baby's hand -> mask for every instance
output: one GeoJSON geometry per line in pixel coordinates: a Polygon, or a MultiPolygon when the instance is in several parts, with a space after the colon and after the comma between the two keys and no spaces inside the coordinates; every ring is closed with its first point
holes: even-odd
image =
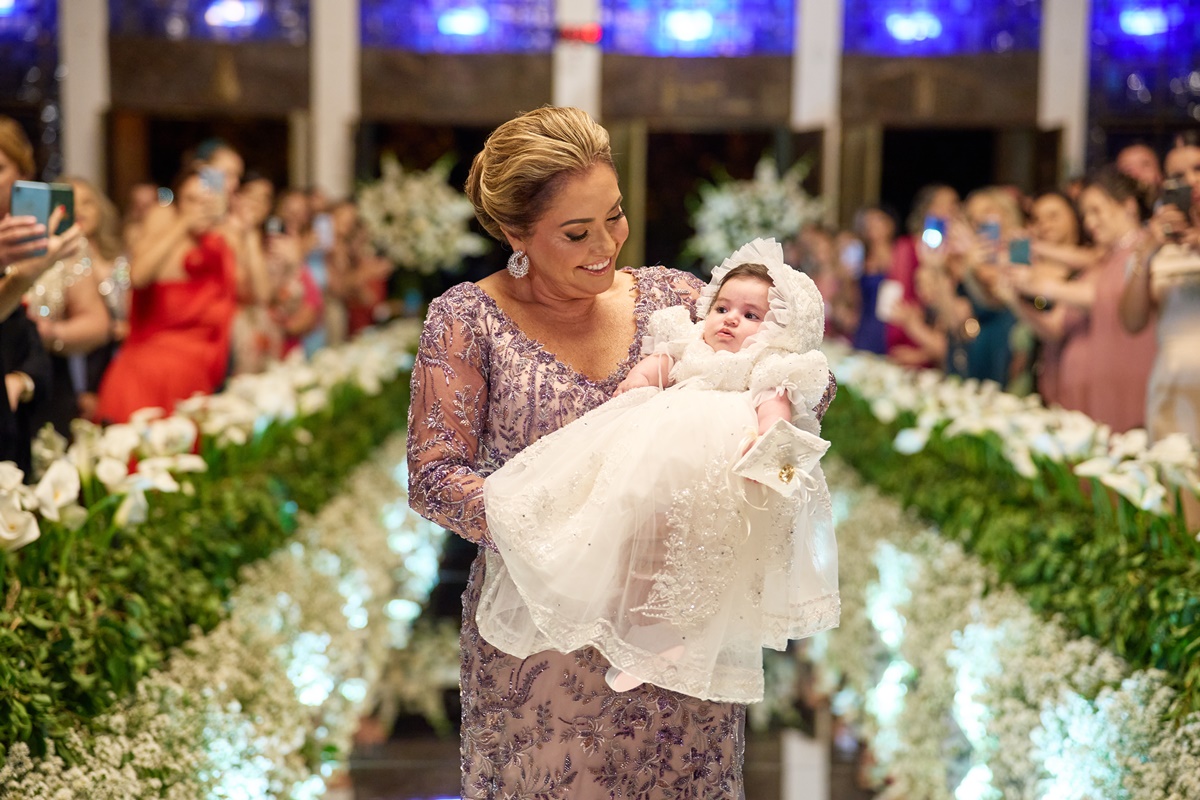
{"type": "Polygon", "coordinates": [[[623,394],[624,392],[651,385],[645,376],[634,370],[623,380],[618,385],[614,393],[614,397],[623,394]]]}

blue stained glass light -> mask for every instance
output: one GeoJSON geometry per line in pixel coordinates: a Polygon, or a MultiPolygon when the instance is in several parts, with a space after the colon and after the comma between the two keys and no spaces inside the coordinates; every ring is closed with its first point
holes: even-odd
{"type": "Polygon", "coordinates": [[[1041,22],[1041,0],[845,0],[844,51],[848,54],[883,56],[944,56],[1038,50],[1041,22]]]}
{"type": "Polygon", "coordinates": [[[1100,100],[1109,114],[1144,116],[1180,115],[1200,121],[1200,0],[1093,0],[1091,23],[1091,81],[1093,95],[1100,100]]]}
{"type": "Polygon", "coordinates": [[[38,2],[38,0],[0,0],[0,45],[23,42],[32,42],[45,35],[56,36],[54,27],[57,3],[38,2]]]}
{"type": "Polygon", "coordinates": [[[556,37],[554,0],[361,0],[362,42],[367,47],[393,48],[417,52],[460,53],[550,53],[556,37]]]}
{"type": "Polygon", "coordinates": [[[114,35],[166,38],[176,40],[192,39],[239,42],[283,41],[299,45],[307,42],[309,34],[309,0],[109,0],[110,30],[114,35]]]}
{"type": "Polygon", "coordinates": [[[685,57],[787,55],[792,53],[795,18],[794,0],[602,0],[602,49],[606,52],[630,55],[685,57]]]}

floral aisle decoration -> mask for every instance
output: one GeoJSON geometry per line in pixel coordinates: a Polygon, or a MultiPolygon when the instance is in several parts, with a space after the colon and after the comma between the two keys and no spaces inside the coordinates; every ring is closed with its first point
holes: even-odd
{"type": "Polygon", "coordinates": [[[832,367],[843,389],[825,421],[826,434],[843,458],[873,483],[942,528],[943,534],[985,563],[1042,615],[1060,615],[1063,624],[1123,657],[1135,669],[1162,669],[1178,694],[1174,719],[1200,709],[1200,597],[1194,590],[1200,543],[1182,508],[1182,497],[1198,493],[1196,451],[1178,436],[1151,444],[1141,430],[1118,435],[1078,413],[1044,408],[1034,399],[1012,397],[992,385],[900,369],[877,358],[835,349],[830,349],[832,367]]]}
{"type": "Polygon", "coordinates": [[[246,569],[231,600],[228,618],[207,634],[196,633],[162,668],[139,683],[134,698],[64,738],[65,757],[52,742],[48,756],[34,759],[27,744],[13,744],[0,774],[0,798],[83,798],[109,800],[137,798],[260,797],[317,798],[324,793],[325,778],[344,762],[360,715],[376,702],[392,635],[407,627],[404,607],[424,602],[436,580],[437,556],[446,533],[407,510],[404,434],[397,434],[347,480],[345,489],[313,518],[305,520],[289,545],[246,569]]]}
{"type": "Polygon", "coordinates": [[[1124,798],[1128,800],[1183,800],[1200,796],[1200,712],[1172,720],[1178,697],[1164,672],[1134,668],[1090,639],[1077,637],[1055,620],[1043,618],[986,566],[869,486],[836,457],[828,458],[827,473],[835,493],[843,607],[841,628],[819,635],[811,650],[825,691],[840,691],[840,704],[858,717],[879,759],[876,778],[886,786],[880,798],[922,797],[931,800],[998,800],[1002,798],[1124,798]]]}
{"type": "Polygon", "coordinates": [[[267,378],[234,378],[225,394],[191,399],[170,417],[153,408],[138,413],[130,423],[102,429],[77,423],[73,445],[47,432],[34,448],[41,477],[35,487],[23,487],[18,469],[0,463],[0,506],[17,509],[0,553],[0,623],[6,657],[0,665],[0,762],[17,742],[28,744],[36,756],[55,746],[69,761],[75,749],[69,742],[125,698],[188,637],[214,628],[225,618],[229,593],[240,584],[241,571],[289,542],[301,512],[317,512],[338,490],[347,474],[404,423],[407,395],[406,369],[420,326],[406,320],[307,362],[296,361],[280,366],[267,378]]]}
{"type": "Polygon", "coordinates": [[[357,197],[361,215],[372,240],[382,253],[400,269],[430,276],[440,270],[455,271],[460,268],[464,257],[484,254],[488,241],[470,230],[469,223],[474,215],[473,207],[465,195],[451,187],[448,181],[452,159],[445,156],[426,171],[406,170],[394,155],[388,154],[381,159],[381,177],[360,187],[357,197]]]}
{"type": "Polygon", "coordinates": [[[696,233],[686,244],[686,253],[699,259],[706,270],[710,270],[745,242],[761,237],[772,237],[779,241],[786,241],[799,232],[804,225],[821,220],[825,212],[824,202],[807,194],[801,185],[810,168],[810,161],[803,159],[781,173],[773,158],[765,157],[757,163],[752,180],[735,180],[724,174],[713,182],[700,185],[690,220],[696,233]]]}

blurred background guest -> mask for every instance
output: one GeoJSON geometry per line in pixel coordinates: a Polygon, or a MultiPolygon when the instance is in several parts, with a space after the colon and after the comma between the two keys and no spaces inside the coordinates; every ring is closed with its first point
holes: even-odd
{"type": "Polygon", "coordinates": [[[1195,446],[1200,444],[1200,265],[1200,132],[1190,131],[1179,137],[1164,161],[1168,184],[1174,184],[1180,193],[1163,195],[1147,227],[1147,234],[1130,272],[1120,300],[1120,316],[1125,330],[1138,336],[1152,327],[1156,330],[1158,347],[1147,393],[1146,424],[1152,440],[1174,433],[1185,433],[1195,446]]]}
{"type": "Polygon", "coordinates": [[[907,262],[911,256],[911,247],[897,246],[897,222],[892,212],[880,205],[862,208],[856,215],[853,230],[863,246],[862,267],[858,281],[858,325],[851,342],[856,348],[879,354],[887,353],[887,338],[885,322],[877,316],[880,288],[891,273],[896,269],[912,271],[907,262]]]}
{"type": "Polygon", "coordinates": [[[35,324],[29,317],[21,301],[26,292],[59,260],[73,260],[79,254],[82,242],[79,226],[74,224],[60,235],[51,233],[63,219],[63,209],[54,210],[45,226],[32,218],[10,216],[12,187],[17,180],[29,180],[34,176],[35,165],[33,148],[19,123],[9,117],[0,117],[0,276],[0,370],[4,383],[4,396],[0,403],[0,461],[14,461],[25,474],[26,481],[32,480],[30,444],[34,433],[35,416],[40,406],[48,402],[52,388],[52,367],[35,324]],[[30,255],[44,249],[44,255],[30,255]]]}
{"type": "Polygon", "coordinates": [[[175,403],[198,392],[211,393],[223,384],[230,355],[230,332],[237,305],[237,273],[233,250],[218,230],[227,202],[219,187],[207,186],[195,165],[185,169],[176,185],[174,204],[152,209],[130,258],[132,293],[129,335],[106,373],[100,387],[97,415],[104,422],[125,422],[135,410],[152,406],[172,410],[175,403]]]}
{"type": "Polygon", "coordinates": [[[282,338],[269,310],[272,287],[267,263],[265,227],[274,205],[275,188],[270,180],[256,173],[248,173],[231,199],[229,219],[223,231],[239,242],[237,261],[238,306],[231,335],[231,375],[262,372],[270,362],[281,355],[282,338]]]}
{"type": "Polygon", "coordinates": [[[915,244],[927,237],[935,247],[942,243],[951,223],[960,217],[960,199],[957,191],[951,186],[936,183],[924,186],[916,193],[907,222],[907,234],[898,240],[900,257],[895,259],[889,277],[901,286],[902,295],[886,330],[888,356],[892,360],[903,365],[917,367],[929,367],[941,364],[944,357],[940,346],[930,347],[931,341],[926,334],[933,333],[917,286],[918,258],[915,244]]]}
{"type": "Polygon", "coordinates": [[[113,225],[116,220],[110,217],[107,235],[100,234],[102,212],[98,194],[91,185],[79,178],[64,178],[74,189],[75,219],[87,242],[78,258],[61,261],[42,274],[26,294],[26,303],[29,315],[37,327],[40,339],[49,356],[52,374],[52,386],[32,415],[35,432],[48,422],[64,437],[70,438],[70,422],[81,414],[78,395],[87,390],[86,356],[109,342],[111,327],[109,314],[100,291],[96,263],[106,261],[110,271],[112,260],[120,253],[120,243],[113,225]],[[100,253],[101,241],[110,254],[107,259],[100,253]]]}
{"type": "Polygon", "coordinates": [[[1086,179],[1080,202],[1084,226],[1102,254],[1097,266],[1067,280],[1028,275],[1024,270],[1012,273],[1017,290],[1026,296],[1069,306],[1064,322],[1065,338],[1061,356],[1057,398],[1063,407],[1081,411],[1118,432],[1145,425],[1146,390],[1156,350],[1153,326],[1133,336],[1122,327],[1118,311],[1127,273],[1134,264],[1141,231],[1139,189],[1133,179],[1111,167],[1105,167],[1086,179]]]}
{"type": "Polygon", "coordinates": [[[91,184],[79,178],[71,178],[75,191],[76,218],[87,241],[87,250],[97,287],[105,308],[108,334],[104,343],[82,356],[72,356],[72,374],[78,381],[79,363],[83,363],[82,388],[78,395],[79,415],[94,421],[99,386],[104,373],[127,335],[131,286],[130,269],[123,238],[121,221],[114,203],[91,184]]]}

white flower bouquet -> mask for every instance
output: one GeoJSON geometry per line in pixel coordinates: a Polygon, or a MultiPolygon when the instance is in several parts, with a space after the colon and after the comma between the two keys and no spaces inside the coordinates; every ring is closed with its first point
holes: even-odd
{"type": "Polygon", "coordinates": [[[695,234],[687,243],[685,252],[700,259],[708,271],[743,244],[756,238],[774,238],[778,241],[785,241],[798,233],[804,225],[821,219],[825,211],[824,200],[810,196],[801,185],[810,168],[808,160],[801,160],[781,174],[772,158],[764,157],[756,166],[753,180],[735,180],[725,176],[712,183],[701,184],[691,219],[695,234]]]}
{"type": "Polygon", "coordinates": [[[454,271],[460,268],[463,257],[485,253],[488,240],[469,230],[469,222],[474,214],[470,201],[447,182],[452,160],[444,157],[426,171],[405,170],[395,155],[387,154],[381,160],[382,177],[360,187],[357,198],[359,209],[372,241],[386,257],[402,270],[430,275],[440,270],[454,271]]]}

